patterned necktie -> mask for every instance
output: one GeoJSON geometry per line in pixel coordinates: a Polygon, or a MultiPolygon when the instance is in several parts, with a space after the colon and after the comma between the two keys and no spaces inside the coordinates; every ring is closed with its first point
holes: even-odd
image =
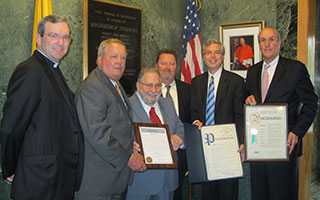
{"type": "Polygon", "coordinates": [[[170,94],[170,87],[172,86],[168,85],[166,86],[165,86],[167,90],[166,94],[166,98],[168,98],[172,99],[172,96],[170,94]]]}
{"type": "Polygon", "coordinates": [[[206,110],[206,125],[214,125],[214,118],[215,102],[214,98],[215,94],[214,82],[214,78],[212,75],[211,78],[209,86],[209,90],[207,99],[206,110]]]}
{"type": "Polygon", "coordinates": [[[149,112],[149,115],[150,119],[153,124],[162,124],[160,119],[158,115],[156,114],[154,106],[153,108],[152,106],[149,112]]]}
{"type": "Polygon", "coordinates": [[[262,103],[263,103],[266,97],[268,89],[269,83],[269,79],[268,68],[271,66],[269,65],[265,65],[263,72],[262,79],[262,88],[261,92],[262,96],[262,103]]]}
{"type": "Polygon", "coordinates": [[[116,82],[115,86],[120,97],[123,99],[120,89],[119,84],[116,82]]]}

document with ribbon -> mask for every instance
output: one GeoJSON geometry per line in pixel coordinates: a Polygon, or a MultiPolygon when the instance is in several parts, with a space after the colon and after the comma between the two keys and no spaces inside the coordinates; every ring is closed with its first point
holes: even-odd
{"type": "Polygon", "coordinates": [[[224,124],[222,125],[203,126],[200,131],[196,128],[185,125],[185,142],[187,153],[187,157],[189,172],[189,180],[191,183],[204,182],[225,179],[243,177],[243,171],[240,153],[238,152],[239,146],[237,138],[236,129],[234,124],[224,124]]]}
{"type": "Polygon", "coordinates": [[[261,105],[254,105],[256,106],[245,105],[245,133],[246,161],[288,161],[288,148],[286,144],[287,140],[288,131],[287,112],[287,104],[265,104],[261,105]]]}

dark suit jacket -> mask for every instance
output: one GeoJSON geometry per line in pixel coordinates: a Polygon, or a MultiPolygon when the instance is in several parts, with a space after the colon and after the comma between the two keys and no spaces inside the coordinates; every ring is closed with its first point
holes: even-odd
{"type": "MultiPolygon", "coordinates": [[[[245,90],[244,82],[243,78],[236,74],[222,69],[222,71],[218,87],[215,105],[215,124],[222,124],[235,123],[236,126],[239,144],[243,144],[243,137],[244,133],[243,126],[243,106],[244,102],[245,90]]],[[[208,83],[208,72],[206,72],[192,79],[191,86],[191,122],[198,120],[205,124],[206,122],[206,107],[208,83]]]]}
{"type": "MultiPolygon", "coordinates": [[[[79,193],[79,199],[93,199],[97,196],[104,197],[116,194],[122,194],[127,188],[128,184],[132,179],[133,173],[127,164],[133,150],[133,145],[134,131],[131,118],[132,112],[126,94],[122,92],[122,95],[126,103],[126,106],[109,78],[97,67],[92,71],[79,88],[76,94],[76,105],[80,122],[85,138],[85,163],[83,179],[79,193]]],[[[123,90],[121,86],[121,91],[123,90]]]]}
{"type": "MultiPolygon", "coordinates": [[[[302,138],[305,134],[312,123],[318,110],[318,98],[314,91],[314,88],[310,80],[308,72],[304,64],[298,61],[286,59],[287,58],[280,57],[275,73],[269,87],[267,95],[264,103],[288,103],[288,120],[289,130],[299,136],[299,141],[291,155],[292,156],[298,156],[302,155],[302,138]]],[[[249,68],[247,75],[247,80],[246,84],[248,95],[254,95],[256,99],[257,103],[261,103],[261,74],[263,62],[260,62],[249,68]]]]}
{"type": "Polygon", "coordinates": [[[175,79],[176,84],[177,88],[178,99],[179,113],[179,117],[182,122],[186,123],[190,123],[190,85],[187,83],[180,81],[182,80],[175,79]]]}
{"type": "Polygon", "coordinates": [[[53,62],[44,57],[41,53],[35,51],[32,57],[18,65],[13,74],[9,83],[7,95],[7,100],[4,106],[0,132],[1,138],[1,144],[3,179],[15,174],[12,188],[12,192],[11,196],[15,199],[48,199],[53,200],[72,199],[76,188],[76,184],[80,185],[81,175],[77,175],[77,171],[79,160],[83,155],[81,150],[83,145],[83,138],[77,118],[73,100],[73,94],[62,77],[66,89],[61,90],[54,75],[53,62]]]}

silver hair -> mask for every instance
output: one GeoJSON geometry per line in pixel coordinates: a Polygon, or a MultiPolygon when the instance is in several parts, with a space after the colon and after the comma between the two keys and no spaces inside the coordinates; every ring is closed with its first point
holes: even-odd
{"type": "Polygon", "coordinates": [[[43,37],[45,30],[45,25],[47,22],[56,23],[64,22],[68,25],[69,31],[70,29],[70,28],[66,18],[63,16],[56,14],[52,14],[50,15],[49,15],[40,20],[39,24],[38,25],[38,33],[39,33],[41,37],[43,37]]]}
{"type": "Polygon", "coordinates": [[[204,50],[205,52],[206,48],[212,44],[218,44],[222,47],[221,48],[222,55],[225,55],[225,49],[221,42],[217,39],[215,38],[210,38],[205,42],[204,46],[204,50]]]}
{"type": "Polygon", "coordinates": [[[125,47],[126,47],[124,43],[125,42],[123,42],[120,40],[116,38],[109,38],[109,39],[102,41],[99,46],[97,55],[99,56],[101,56],[99,55],[104,56],[105,52],[105,50],[110,44],[114,43],[122,45],[125,47]]]}
{"type": "Polygon", "coordinates": [[[142,68],[138,75],[138,82],[140,83],[142,79],[146,73],[155,73],[159,75],[160,78],[160,75],[158,71],[155,67],[145,67],[143,68],[142,68]]]}

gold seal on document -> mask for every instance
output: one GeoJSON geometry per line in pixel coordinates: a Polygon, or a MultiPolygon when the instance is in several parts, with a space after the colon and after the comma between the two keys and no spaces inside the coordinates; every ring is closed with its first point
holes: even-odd
{"type": "Polygon", "coordinates": [[[152,158],[151,157],[147,157],[146,159],[147,163],[152,163],[152,158]]]}

